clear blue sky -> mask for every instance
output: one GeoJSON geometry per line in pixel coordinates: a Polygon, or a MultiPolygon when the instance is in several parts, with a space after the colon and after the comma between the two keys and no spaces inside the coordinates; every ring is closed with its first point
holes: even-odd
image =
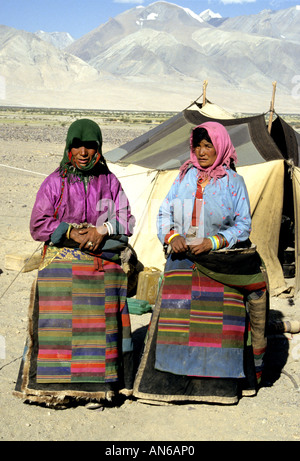
{"type": "MultiPolygon", "coordinates": [[[[138,5],[146,6],[155,2],[152,0],[0,0],[0,24],[5,25],[30,32],[35,32],[41,30],[48,32],[61,31],[68,32],[76,39],[102,24],[108,21],[110,17],[114,17],[119,14],[138,5]]],[[[179,0],[170,2],[191,10],[198,14],[208,8],[224,17],[229,17],[247,14],[255,14],[264,9],[268,9],[275,10],[287,8],[300,4],[300,0],[179,0]]]]}

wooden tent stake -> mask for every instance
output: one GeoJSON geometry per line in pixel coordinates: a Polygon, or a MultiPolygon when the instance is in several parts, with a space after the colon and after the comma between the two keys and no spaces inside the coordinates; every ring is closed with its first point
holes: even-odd
{"type": "Polygon", "coordinates": [[[272,98],[270,106],[270,114],[268,126],[268,132],[271,133],[272,122],[274,111],[275,94],[276,90],[276,86],[277,82],[275,81],[271,84],[273,84],[273,89],[272,98]]]}
{"type": "Polygon", "coordinates": [[[206,88],[208,84],[208,82],[206,79],[203,83],[203,102],[202,106],[204,106],[206,103],[206,88]]]}

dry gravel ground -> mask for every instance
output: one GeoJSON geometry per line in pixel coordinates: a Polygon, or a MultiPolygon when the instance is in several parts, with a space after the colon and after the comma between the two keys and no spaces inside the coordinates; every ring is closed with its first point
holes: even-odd
{"type": "MultiPolygon", "coordinates": [[[[36,193],[45,175],[50,173],[57,167],[62,155],[67,127],[50,128],[27,126],[19,127],[0,124],[0,172],[1,178],[0,253],[1,308],[0,316],[0,440],[5,441],[99,441],[106,442],[128,441],[127,446],[136,441],[187,441],[191,442],[202,441],[300,441],[299,417],[300,399],[300,335],[275,335],[269,337],[268,365],[270,386],[261,388],[256,397],[241,399],[238,405],[228,406],[201,404],[191,404],[168,406],[155,406],[128,399],[118,407],[90,411],[81,406],[61,411],[24,403],[12,395],[18,372],[26,335],[28,302],[31,284],[36,275],[36,271],[20,273],[5,268],[5,254],[19,252],[32,254],[39,245],[31,239],[28,228],[30,215],[36,193]],[[3,165],[22,169],[7,168],[3,165]]],[[[150,128],[145,126],[103,126],[104,152],[150,128]]],[[[290,319],[300,319],[300,300],[283,296],[271,299],[271,313],[290,319]]],[[[142,332],[142,327],[149,322],[149,313],[142,316],[131,315],[133,330],[142,332]]],[[[288,283],[294,283],[291,278],[288,283]]]]}

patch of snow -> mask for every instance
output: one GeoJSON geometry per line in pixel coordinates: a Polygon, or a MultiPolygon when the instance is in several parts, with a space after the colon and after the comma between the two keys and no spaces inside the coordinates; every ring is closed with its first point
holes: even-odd
{"type": "Polygon", "coordinates": [[[146,20],[156,20],[158,16],[158,14],[156,13],[151,13],[147,16],[146,20]]]}
{"type": "Polygon", "coordinates": [[[211,10],[209,9],[207,9],[203,11],[199,14],[199,17],[203,19],[205,21],[209,21],[210,19],[217,18],[222,18],[222,17],[219,13],[215,13],[211,10]]]}
{"type": "MultiPolygon", "coordinates": [[[[198,21],[202,23],[204,22],[198,15],[191,10],[192,9],[182,7],[176,4],[175,3],[162,1],[161,3],[165,3],[169,5],[172,5],[183,10],[189,15],[198,21]]],[[[157,2],[155,2],[148,5],[151,6],[153,5],[157,2]]]]}
{"type": "Polygon", "coordinates": [[[188,8],[182,8],[186,13],[195,19],[202,23],[205,21],[190,9],[188,8]]]}

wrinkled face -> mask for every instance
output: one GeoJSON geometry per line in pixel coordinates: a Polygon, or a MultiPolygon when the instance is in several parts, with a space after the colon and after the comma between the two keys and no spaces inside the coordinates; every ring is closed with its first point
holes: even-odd
{"type": "Polygon", "coordinates": [[[213,165],[217,157],[216,151],[212,143],[204,139],[202,139],[199,144],[199,145],[194,148],[195,153],[200,166],[203,168],[207,168],[213,165]]]}
{"type": "Polygon", "coordinates": [[[79,168],[87,166],[91,161],[97,151],[97,143],[93,141],[86,141],[84,142],[78,139],[75,139],[72,144],[71,152],[73,159],[73,160],[79,168]]]}

